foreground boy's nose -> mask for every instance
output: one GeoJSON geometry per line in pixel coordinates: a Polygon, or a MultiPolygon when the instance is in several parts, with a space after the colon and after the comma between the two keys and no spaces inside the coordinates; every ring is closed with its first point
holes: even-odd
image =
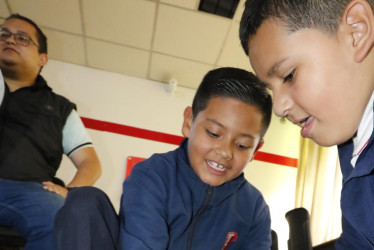
{"type": "Polygon", "coordinates": [[[274,93],[273,91],[273,109],[275,114],[280,117],[286,117],[289,115],[288,113],[291,108],[292,104],[292,102],[288,95],[283,93],[274,93]]]}

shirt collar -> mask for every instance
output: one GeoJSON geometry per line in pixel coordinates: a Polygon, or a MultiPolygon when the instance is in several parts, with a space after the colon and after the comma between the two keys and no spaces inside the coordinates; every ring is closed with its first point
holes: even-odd
{"type": "Polygon", "coordinates": [[[353,167],[354,167],[359,156],[362,151],[366,146],[370,138],[373,131],[373,116],[374,118],[373,110],[374,92],[373,92],[371,97],[364,112],[364,114],[359,125],[356,135],[353,139],[353,150],[351,162],[353,167]]]}

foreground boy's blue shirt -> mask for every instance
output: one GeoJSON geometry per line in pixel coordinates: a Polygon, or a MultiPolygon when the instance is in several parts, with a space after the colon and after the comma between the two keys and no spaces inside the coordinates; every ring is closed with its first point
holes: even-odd
{"type": "Polygon", "coordinates": [[[173,250],[192,249],[216,250],[221,249],[234,249],[269,250],[271,245],[270,215],[269,210],[260,192],[244,179],[243,173],[237,178],[218,187],[212,187],[202,182],[189,165],[187,154],[187,138],[181,144],[179,148],[174,151],[163,154],[156,154],[147,160],[137,165],[124,183],[120,214],[121,224],[121,233],[122,249],[169,249],[173,250]]]}
{"type": "Polygon", "coordinates": [[[352,140],[339,146],[339,155],[341,168],[343,176],[343,185],[341,195],[342,223],[343,233],[335,245],[337,250],[346,250],[358,249],[362,250],[369,249],[374,249],[374,164],[374,137],[373,133],[367,145],[360,155],[356,163],[355,168],[352,167],[351,162],[353,147],[352,140]]]}

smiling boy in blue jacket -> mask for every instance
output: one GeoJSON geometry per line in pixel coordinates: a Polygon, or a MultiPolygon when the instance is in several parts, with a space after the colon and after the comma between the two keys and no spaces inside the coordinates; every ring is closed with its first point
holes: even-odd
{"type": "Polygon", "coordinates": [[[163,154],[156,154],[134,167],[130,176],[124,181],[120,215],[120,236],[123,249],[270,249],[271,241],[270,218],[268,207],[259,191],[245,180],[243,173],[245,167],[253,158],[255,153],[263,144],[263,137],[270,123],[272,104],[270,96],[254,75],[244,70],[233,68],[221,68],[208,72],[197,91],[192,106],[185,109],[182,133],[186,137],[177,150],[163,154]]]}

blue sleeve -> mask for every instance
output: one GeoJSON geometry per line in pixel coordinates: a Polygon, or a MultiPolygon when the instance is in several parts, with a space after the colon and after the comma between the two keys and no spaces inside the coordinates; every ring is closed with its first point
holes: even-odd
{"type": "Polygon", "coordinates": [[[167,200],[167,191],[165,181],[161,175],[160,171],[155,170],[157,163],[149,159],[140,163],[134,167],[130,176],[125,181],[123,185],[123,192],[121,200],[120,215],[120,227],[121,249],[131,250],[144,249],[155,249],[164,250],[168,248],[169,238],[167,222],[167,212],[166,208],[167,200]]]}
{"type": "Polygon", "coordinates": [[[256,207],[253,219],[252,227],[250,229],[247,239],[245,243],[241,249],[260,250],[270,250],[272,242],[271,235],[271,224],[270,213],[269,209],[262,196],[260,196],[256,202],[256,207]]]}
{"type": "Polygon", "coordinates": [[[342,216],[342,222],[343,232],[335,244],[335,249],[342,250],[347,250],[358,249],[363,250],[368,249],[373,249],[370,243],[357,232],[345,218],[346,217],[342,216]]]}

